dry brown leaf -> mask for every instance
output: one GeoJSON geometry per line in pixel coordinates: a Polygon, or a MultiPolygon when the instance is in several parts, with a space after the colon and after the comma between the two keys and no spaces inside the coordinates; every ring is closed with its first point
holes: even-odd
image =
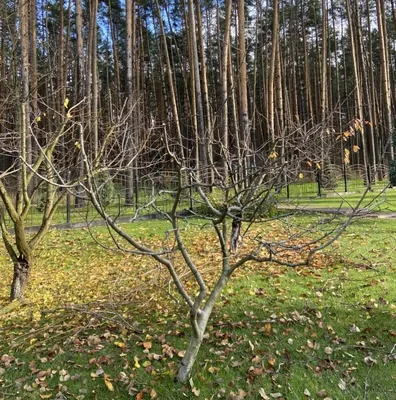
{"type": "Polygon", "coordinates": [[[338,383],[338,387],[343,391],[347,390],[346,389],[346,382],[342,379],[340,379],[338,383]]]}
{"type": "Polygon", "coordinates": [[[272,355],[268,358],[267,362],[268,360],[268,364],[272,367],[276,364],[276,360],[274,356],[272,355]]]}
{"type": "Polygon", "coordinates": [[[136,398],[136,400],[142,400],[144,397],[144,395],[143,391],[139,391],[141,392],[137,393],[136,398]]]}
{"type": "Polygon", "coordinates": [[[270,397],[266,394],[264,389],[262,388],[259,389],[259,394],[262,399],[265,400],[270,400],[270,397]]]}
{"type": "Polygon", "coordinates": [[[378,363],[377,360],[374,359],[370,356],[368,356],[364,358],[364,362],[365,364],[370,366],[374,365],[378,363]]]}

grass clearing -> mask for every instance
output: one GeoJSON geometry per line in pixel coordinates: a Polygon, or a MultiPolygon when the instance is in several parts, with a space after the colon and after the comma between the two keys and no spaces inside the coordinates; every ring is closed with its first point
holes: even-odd
{"type": "MultiPolygon", "coordinates": [[[[194,373],[192,385],[175,385],[173,379],[189,336],[188,314],[176,295],[165,270],[147,258],[107,251],[98,247],[86,230],[66,231],[52,231],[46,239],[36,260],[25,302],[20,308],[0,315],[0,399],[155,399],[266,399],[316,399],[328,397],[335,399],[396,399],[396,329],[395,224],[392,220],[364,219],[353,224],[331,250],[321,255],[313,267],[292,270],[268,265],[247,265],[234,276],[215,309],[194,373]]],[[[214,252],[210,232],[193,219],[184,234],[199,258],[206,276],[214,275],[219,265],[218,254],[214,252]]],[[[166,221],[145,221],[130,225],[130,229],[159,247],[163,245],[166,221]]],[[[0,304],[6,306],[11,272],[7,259],[2,258],[0,266],[0,304]]],[[[104,228],[95,228],[94,233],[97,240],[110,244],[104,228]]],[[[299,221],[303,226],[311,217],[305,217],[299,221]]]]}
{"type": "MultiPolygon", "coordinates": [[[[330,190],[323,193],[322,196],[317,196],[315,192],[304,193],[297,185],[291,191],[290,200],[286,199],[284,193],[279,198],[280,204],[286,204],[312,208],[327,208],[336,209],[340,207],[349,209],[356,207],[365,191],[365,187],[361,186],[355,191],[345,193],[340,187],[335,190],[330,190]]],[[[373,185],[372,190],[367,193],[362,203],[361,207],[366,207],[372,211],[391,212],[396,212],[396,188],[387,188],[382,184],[373,185]]]]}

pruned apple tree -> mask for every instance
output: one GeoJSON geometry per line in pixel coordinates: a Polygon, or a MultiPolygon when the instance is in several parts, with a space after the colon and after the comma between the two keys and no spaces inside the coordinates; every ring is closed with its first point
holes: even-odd
{"type": "Polygon", "coordinates": [[[163,155],[154,162],[152,158],[147,159],[151,169],[161,170],[172,165],[176,176],[173,188],[155,192],[143,207],[136,207],[135,219],[139,218],[139,211],[150,207],[169,223],[166,244],[160,249],[153,247],[150,242],[130,234],[118,221],[118,216],[109,214],[101,201],[97,178],[99,170],[108,172],[114,178],[124,170],[120,164],[116,169],[113,161],[105,158],[96,160],[94,166],[87,152],[84,133],[80,138],[80,146],[86,179],[80,182],[97,212],[106,224],[117,249],[150,257],[166,267],[180,296],[189,310],[191,331],[189,344],[181,361],[176,380],[183,383],[190,376],[198,355],[210,317],[218,299],[234,272],[248,263],[275,264],[291,268],[308,265],[315,254],[333,243],[349,225],[361,203],[346,214],[336,213],[325,218],[318,216],[300,226],[294,223],[297,214],[302,210],[291,201],[284,202],[284,188],[302,179],[302,164],[307,162],[318,171],[321,167],[315,151],[322,127],[309,130],[299,129],[282,138],[282,148],[278,155],[276,142],[271,151],[252,151],[246,142],[243,151],[238,157],[214,139],[210,146],[218,151],[209,153],[209,163],[196,168],[191,161],[184,158],[185,151],[180,151],[178,144],[167,132],[166,127],[161,126],[161,146],[155,153],[163,155]],[[209,283],[200,268],[200,258],[185,239],[184,230],[186,215],[196,218],[213,230],[217,249],[221,256],[221,263],[212,269],[217,273],[215,283],[209,283]],[[193,289],[187,285],[178,267],[174,253],[178,253],[195,284],[193,289]],[[164,199],[164,194],[170,203],[170,211],[165,211],[158,202],[164,199]],[[270,227],[275,223],[280,227],[281,235],[272,235],[270,227]],[[186,212],[186,199],[191,208],[186,212]]]}

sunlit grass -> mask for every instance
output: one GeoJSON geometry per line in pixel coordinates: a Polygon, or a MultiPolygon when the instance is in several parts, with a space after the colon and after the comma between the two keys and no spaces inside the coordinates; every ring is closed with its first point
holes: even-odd
{"type": "MultiPolygon", "coordinates": [[[[7,399],[75,398],[80,400],[93,399],[126,399],[135,397],[166,399],[203,398],[245,398],[250,399],[275,398],[296,399],[329,397],[333,399],[390,399],[395,397],[396,362],[394,356],[396,316],[395,238],[393,221],[365,219],[350,225],[345,234],[315,267],[290,269],[267,265],[247,265],[229,282],[215,310],[191,382],[185,385],[174,385],[174,376],[189,335],[188,312],[176,294],[165,270],[150,259],[102,249],[91,237],[86,229],[71,231],[52,231],[43,243],[37,256],[25,303],[19,309],[1,316],[2,332],[0,339],[0,397],[7,399]]],[[[197,220],[190,220],[183,234],[208,275],[216,275],[220,267],[208,230],[197,220]]],[[[170,228],[166,221],[143,221],[125,226],[130,233],[159,247],[166,244],[165,231],[170,228]]],[[[0,266],[0,300],[5,306],[12,272],[4,254],[0,266]]],[[[96,240],[107,246],[112,244],[104,228],[94,228],[92,232],[96,240]]],[[[312,221],[312,217],[303,217],[298,221],[303,226],[312,221]]]]}

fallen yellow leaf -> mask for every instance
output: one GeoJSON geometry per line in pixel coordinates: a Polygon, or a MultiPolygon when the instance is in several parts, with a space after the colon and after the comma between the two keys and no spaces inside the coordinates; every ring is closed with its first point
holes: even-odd
{"type": "Polygon", "coordinates": [[[114,387],[110,380],[110,378],[105,373],[104,378],[104,382],[106,386],[109,390],[109,391],[113,392],[114,391],[114,387]]]}

